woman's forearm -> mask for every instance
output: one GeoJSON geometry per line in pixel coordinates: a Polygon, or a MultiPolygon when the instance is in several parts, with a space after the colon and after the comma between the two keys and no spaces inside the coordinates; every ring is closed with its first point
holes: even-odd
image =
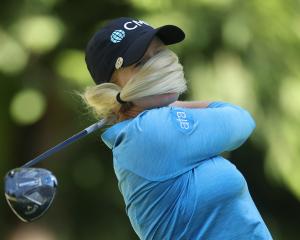
{"type": "Polygon", "coordinates": [[[170,106],[180,107],[189,108],[205,108],[213,101],[176,101],[169,105],[170,106]]]}

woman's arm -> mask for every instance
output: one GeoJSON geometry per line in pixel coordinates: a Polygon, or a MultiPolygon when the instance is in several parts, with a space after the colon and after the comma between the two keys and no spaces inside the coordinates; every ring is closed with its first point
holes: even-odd
{"type": "Polygon", "coordinates": [[[207,106],[212,102],[210,101],[176,101],[169,105],[170,106],[180,107],[187,108],[207,108],[207,106]]]}
{"type": "Polygon", "coordinates": [[[121,131],[113,143],[115,156],[122,156],[126,161],[126,168],[135,173],[148,179],[156,181],[176,174],[196,165],[201,161],[212,157],[217,156],[226,151],[231,151],[239,147],[249,138],[255,127],[255,122],[248,111],[236,105],[218,101],[210,103],[207,108],[203,108],[207,103],[198,109],[180,108],[158,108],[152,111],[146,111],[127,127],[132,130],[121,131]],[[121,142],[125,144],[118,144],[121,142]]]}
{"type": "Polygon", "coordinates": [[[198,108],[200,109],[190,110],[190,112],[193,116],[193,119],[197,120],[199,124],[194,133],[200,132],[198,134],[194,134],[200,138],[195,141],[205,148],[199,151],[203,153],[207,151],[205,155],[207,158],[211,154],[218,154],[225,151],[231,151],[237,148],[244,143],[256,127],[256,123],[249,112],[241,107],[230,103],[219,101],[211,101],[213,102],[205,101],[181,102],[177,101],[170,105],[186,108],[198,108]]]}

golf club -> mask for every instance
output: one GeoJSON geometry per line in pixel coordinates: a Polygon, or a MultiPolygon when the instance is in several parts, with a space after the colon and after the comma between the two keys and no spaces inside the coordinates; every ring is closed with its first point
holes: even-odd
{"type": "Polygon", "coordinates": [[[97,122],[50,149],[18,168],[9,171],[4,178],[4,182],[5,196],[9,206],[16,215],[24,222],[31,222],[41,217],[49,208],[55,196],[57,187],[57,179],[50,171],[40,168],[33,168],[31,167],[66,147],[72,143],[88,135],[105,125],[106,121],[107,120],[103,119],[97,122]]]}

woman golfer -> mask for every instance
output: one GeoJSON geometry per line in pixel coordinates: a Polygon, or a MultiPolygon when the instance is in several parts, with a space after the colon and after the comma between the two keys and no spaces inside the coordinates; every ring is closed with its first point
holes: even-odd
{"type": "Polygon", "coordinates": [[[268,230],[249,193],[246,181],[234,164],[219,155],[223,152],[234,150],[241,146],[251,134],[256,125],[250,114],[244,109],[236,105],[220,101],[206,102],[187,102],[177,101],[179,95],[187,89],[182,67],[176,55],[165,46],[182,41],[185,36],[183,31],[176,26],[168,25],[155,29],[142,21],[129,18],[119,18],[110,22],[92,37],[86,48],[86,61],[90,74],[97,85],[87,88],[83,95],[86,102],[100,118],[106,118],[111,125],[102,135],[102,139],[113,152],[113,164],[119,187],[125,202],[127,214],[134,230],[140,239],[176,240],[180,239],[191,240],[223,240],[272,239],[268,230]]]}

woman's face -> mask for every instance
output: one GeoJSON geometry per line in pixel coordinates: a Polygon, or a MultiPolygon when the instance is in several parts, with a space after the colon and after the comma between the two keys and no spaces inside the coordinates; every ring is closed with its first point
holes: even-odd
{"type": "Polygon", "coordinates": [[[144,55],[138,62],[134,64],[120,69],[115,71],[112,76],[112,82],[117,84],[122,87],[126,84],[128,80],[132,78],[134,74],[138,73],[137,72],[144,63],[150,58],[160,51],[165,48],[165,47],[164,43],[159,39],[160,38],[154,37],[147,49],[144,55]]]}

